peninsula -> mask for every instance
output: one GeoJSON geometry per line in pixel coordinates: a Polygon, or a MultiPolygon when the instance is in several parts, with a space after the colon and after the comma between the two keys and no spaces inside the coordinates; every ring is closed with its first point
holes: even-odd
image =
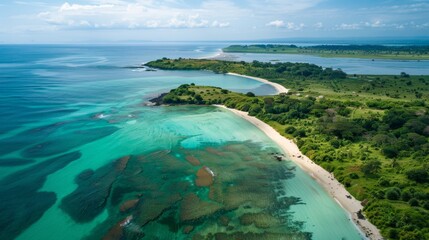
{"type": "MultiPolygon", "coordinates": [[[[410,76],[405,73],[395,76],[382,76],[348,75],[340,70],[326,69],[311,64],[244,62],[226,62],[211,60],[180,59],[174,60],[164,58],[147,64],[151,67],[173,70],[209,70],[219,73],[231,72],[266,79],[291,89],[286,93],[274,96],[256,96],[252,93],[241,94],[218,88],[188,85],[183,85],[163,96],[162,103],[171,104],[220,104],[230,108],[245,112],[254,117],[252,121],[261,120],[269,125],[281,135],[291,140],[289,146],[296,142],[297,148],[290,147],[283,148],[293,160],[310,173],[313,162],[327,171],[328,175],[313,175],[327,189],[330,182],[332,190],[326,189],[349,211],[354,212],[357,222],[365,218],[376,226],[384,237],[391,239],[424,239],[429,237],[429,221],[426,217],[429,213],[429,192],[427,191],[429,182],[429,116],[428,112],[429,84],[429,76],[410,76]],[[364,207],[362,211],[355,212],[355,199],[359,200],[364,207]],[[334,182],[324,179],[328,176],[334,182]],[[352,196],[347,195],[348,190],[352,196]]],[[[378,239],[377,229],[368,229],[369,223],[360,225],[372,239],[378,239]]],[[[234,111],[247,119],[246,114],[234,111]]]]}

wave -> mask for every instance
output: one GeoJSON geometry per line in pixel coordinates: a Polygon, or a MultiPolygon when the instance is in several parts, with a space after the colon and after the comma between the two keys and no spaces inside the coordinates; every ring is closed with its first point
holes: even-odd
{"type": "Polygon", "coordinates": [[[74,68],[77,67],[94,66],[101,65],[108,62],[108,59],[105,57],[101,57],[81,56],[69,56],[65,57],[53,58],[44,60],[36,61],[36,64],[46,65],[53,66],[59,66],[70,67],[74,68]]]}

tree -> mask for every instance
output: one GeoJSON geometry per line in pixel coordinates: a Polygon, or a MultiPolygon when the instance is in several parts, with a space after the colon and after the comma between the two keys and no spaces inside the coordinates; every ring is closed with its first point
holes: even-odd
{"type": "Polygon", "coordinates": [[[427,182],[429,178],[429,174],[428,174],[427,170],[423,169],[412,169],[406,173],[408,179],[413,180],[417,182],[422,183],[427,182]]]}
{"type": "Polygon", "coordinates": [[[411,77],[410,76],[410,75],[404,72],[401,72],[400,75],[400,77],[405,78],[411,77]]]}
{"type": "Polygon", "coordinates": [[[410,199],[408,203],[409,203],[409,205],[414,207],[419,206],[419,201],[417,199],[413,198],[411,199],[410,199]]]}
{"type": "Polygon", "coordinates": [[[399,200],[399,199],[401,195],[401,191],[400,189],[396,187],[392,187],[392,188],[387,189],[386,194],[386,198],[390,200],[399,200]]]}
{"type": "Polygon", "coordinates": [[[247,92],[246,95],[246,96],[251,97],[255,97],[255,94],[251,92],[247,92]]]}
{"type": "Polygon", "coordinates": [[[249,115],[254,116],[255,116],[261,112],[262,110],[262,108],[257,104],[252,104],[249,110],[249,115]]]}
{"type": "Polygon", "coordinates": [[[288,126],[285,130],[285,133],[290,134],[294,134],[296,130],[296,128],[292,126],[288,126]]]}
{"type": "Polygon", "coordinates": [[[381,169],[381,162],[378,160],[371,160],[365,163],[361,166],[361,170],[364,174],[368,175],[373,174],[377,174],[381,169]]]}
{"type": "Polygon", "coordinates": [[[201,95],[197,94],[195,96],[195,100],[199,103],[201,103],[203,99],[201,95]]]}
{"type": "Polygon", "coordinates": [[[393,158],[397,157],[398,153],[399,153],[397,149],[391,146],[387,146],[382,149],[383,156],[384,155],[389,158],[393,158]]]}
{"type": "Polygon", "coordinates": [[[413,195],[410,190],[406,190],[402,192],[401,195],[401,199],[404,201],[409,201],[413,196],[413,195]]]}
{"type": "Polygon", "coordinates": [[[362,133],[364,129],[362,127],[355,123],[345,118],[341,117],[333,117],[335,118],[328,117],[328,119],[324,120],[322,118],[322,131],[337,136],[338,138],[345,139],[353,140],[356,136],[360,136],[362,133]]]}

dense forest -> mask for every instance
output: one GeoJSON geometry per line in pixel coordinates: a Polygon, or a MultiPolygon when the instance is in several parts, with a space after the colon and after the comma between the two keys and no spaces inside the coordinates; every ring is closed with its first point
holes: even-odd
{"type": "Polygon", "coordinates": [[[396,46],[374,45],[320,45],[300,47],[293,45],[277,45],[269,44],[267,45],[232,45],[223,49],[224,52],[258,53],[267,53],[290,54],[304,54],[317,55],[327,57],[341,57],[364,58],[374,58],[372,59],[380,58],[393,59],[416,60],[425,60],[429,59],[429,46],[422,46],[418,45],[414,46],[396,46]]]}
{"type": "Polygon", "coordinates": [[[347,75],[341,69],[323,68],[314,64],[302,63],[292,63],[288,62],[284,63],[279,62],[275,64],[254,61],[250,64],[243,61],[239,62],[232,62],[213,60],[200,59],[200,60],[178,58],[180,59],[171,59],[163,58],[146,64],[148,67],[159,68],[167,70],[209,70],[218,73],[226,73],[231,72],[266,78],[278,78],[282,77],[297,78],[326,79],[333,79],[346,78],[347,75]]]}
{"type": "Polygon", "coordinates": [[[429,239],[429,161],[429,76],[413,76],[403,73],[393,76],[384,76],[346,75],[340,70],[328,70],[309,64],[278,63],[274,64],[256,62],[252,63],[181,59],[177,60],[163,59],[147,64],[152,67],[181,70],[188,69],[201,69],[221,72],[233,72],[266,78],[291,89],[290,93],[273,96],[256,96],[252,93],[241,94],[218,88],[184,85],[172,90],[162,98],[165,104],[221,104],[244,111],[268,123],[285,136],[296,141],[302,152],[334,175],[348,190],[353,196],[362,201],[366,217],[379,228],[384,236],[389,239],[429,239]],[[310,73],[302,74],[304,68],[310,73]]]}

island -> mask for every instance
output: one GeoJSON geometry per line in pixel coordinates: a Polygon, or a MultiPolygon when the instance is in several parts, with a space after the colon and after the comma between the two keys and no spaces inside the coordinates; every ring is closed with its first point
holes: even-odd
{"type": "MultiPolygon", "coordinates": [[[[283,86],[289,91],[273,96],[256,96],[252,91],[245,94],[237,93],[214,87],[185,84],[156,99],[158,104],[187,104],[222,105],[228,108],[244,112],[268,124],[280,134],[295,143],[300,148],[289,152],[296,161],[307,161],[323,168],[330,174],[329,178],[339,182],[350,194],[342,197],[359,200],[364,210],[356,212],[356,222],[368,220],[379,229],[383,237],[391,239],[429,239],[429,233],[429,140],[429,76],[411,76],[404,72],[396,76],[386,75],[348,75],[339,69],[322,68],[313,64],[295,63],[230,62],[213,60],[191,59],[170,59],[164,58],[145,64],[153,68],[173,70],[209,70],[220,74],[227,73],[235,73],[265,79],[283,86]]],[[[375,232],[366,232],[371,236],[375,232]]]]}
{"type": "Polygon", "coordinates": [[[374,45],[326,45],[304,46],[300,47],[295,45],[266,44],[261,44],[259,45],[232,45],[222,49],[223,52],[230,53],[257,53],[280,54],[299,54],[314,55],[324,57],[356,58],[375,59],[414,60],[429,60],[429,46],[422,46],[418,45],[412,46],[396,46],[374,45]]]}

